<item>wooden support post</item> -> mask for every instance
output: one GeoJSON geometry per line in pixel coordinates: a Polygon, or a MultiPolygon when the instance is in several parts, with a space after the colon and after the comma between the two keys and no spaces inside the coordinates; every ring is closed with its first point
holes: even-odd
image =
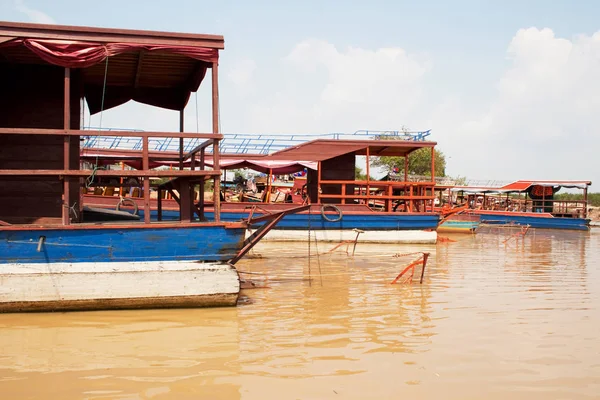
{"type": "Polygon", "coordinates": [[[587,219],[588,211],[588,190],[587,185],[584,189],[584,207],[583,218],[587,219]]]}
{"type": "Polygon", "coordinates": [[[434,184],[434,186],[436,181],[435,176],[435,149],[433,146],[431,149],[431,180],[434,184]]]}
{"type": "MultiPolygon", "coordinates": [[[[70,130],[70,120],[71,116],[70,109],[70,68],[64,68],[64,130],[70,130]]],[[[70,225],[70,182],[71,178],[65,176],[63,179],[63,198],[62,219],[63,225],[70,225]]],[[[65,135],[63,140],[63,155],[64,159],[63,166],[65,170],[70,170],[70,135],[65,135]]]]}
{"type": "MultiPolygon", "coordinates": [[[[199,185],[199,199],[198,203],[199,217],[200,221],[202,222],[204,218],[204,199],[205,183],[205,179],[201,179],[199,185]]],[[[200,149],[200,160],[199,169],[204,171],[205,167],[205,148],[200,149]]]]}
{"type": "MultiPolygon", "coordinates": [[[[218,62],[213,62],[212,67],[212,119],[213,133],[218,134],[220,129],[219,124],[219,100],[218,77],[218,62]]],[[[220,175],[214,178],[214,197],[213,201],[214,205],[214,222],[220,222],[220,175]]],[[[219,141],[215,139],[213,146],[213,169],[220,172],[219,141]]]]}
{"type": "MultiPolygon", "coordinates": [[[[184,139],[180,137],[179,142],[179,169],[183,171],[184,163],[183,157],[184,151],[184,139]]],[[[180,110],[180,122],[179,120],[180,128],[179,132],[184,132],[184,109],[180,110]]]]}
{"type": "MultiPolygon", "coordinates": [[[[317,204],[321,204],[321,198],[322,200],[321,192],[322,172],[322,162],[320,161],[318,162],[317,181],[317,204]]],[[[309,200],[309,205],[310,203],[310,195],[308,196],[309,200]]],[[[308,181],[308,176],[307,179],[308,181]]],[[[307,192],[308,195],[308,190],[307,192]]],[[[308,185],[307,188],[308,189],[308,185]]]]}
{"type": "Polygon", "coordinates": [[[408,157],[408,153],[405,157],[404,155],[404,181],[407,182],[408,182],[408,170],[409,166],[408,157]]]}
{"type": "MultiPolygon", "coordinates": [[[[144,215],[144,223],[150,223],[151,218],[150,199],[150,177],[143,177],[143,183],[144,215]]],[[[149,140],[147,136],[143,136],[143,141],[142,158],[143,156],[142,164],[142,168],[145,172],[149,170],[149,140]]]]}
{"type": "Polygon", "coordinates": [[[266,190],[265,202],[268,203],[270,202],[272,186],[272,178],[273,180],[272,170],[273,169],[269,168],[268,179],[266,190]]]}
{"type": "Polygon", "coordinates": [[[160,186],[159,187],[157,190],[157,219],[158,221],[162,221],[162,195],[163,191],[160,186]]]}
{"type": "MultiPolygon", "coordinates": [[[[121,187],[119,192],[121,197],[125,197],[125,188],[123,184],[124,182],[124,178],[122,177],[120,177],[120,181],[121,187]]],[[[121,170],[124,170],[125,168],[124,162],[120,162],[121,170]]]]}
{"type": "Polygon", "coordinates": [[[366,173],[367,177],[366,179],[367,183],[366,188],[366,201],[367,207],[369,203],[370,191],[370,149],[368,146],[366,149],[366,173]]]}
{"type": "Polygon", "coordinates": [[[545,191],[546,187],[544,186],[542,186],[542,207],[541,212],[544,213],[546,212],[546,208],[545,191]]]}
{"type": "Polygon", "coordinates": [[[189,178],[185,177],[178,178],[179,185],[177,189],[179,191],[180,207],[180,220],[183,222],[190,222],[193,217],[192,207],[192,203],[190,195],[190,183],[189,178]]]}

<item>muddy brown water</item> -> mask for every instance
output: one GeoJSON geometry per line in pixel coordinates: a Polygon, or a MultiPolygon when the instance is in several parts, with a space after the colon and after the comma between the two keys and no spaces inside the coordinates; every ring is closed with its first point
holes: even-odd
{"type": "Polygon", "coordinates": [[[600,398],[600,236],[600,228],[589,233],[548,231],[531,232],[518,240],[501,231],[468,236],[454,236],[455,242],[426,246],[358,245],[355,257],[349,257],[341,250],[325,255],[333,244],[313,244],[309,264],[307,244],[281,245],[261,244],[250,258],[239,263],[239,267],[256,287],[244,291],[238,308],[0,315],[0,393],[3,399],[39,398],[44,399],[288,399],[585,399],[600,398]],[[424,283],[389,285],[391,281],[416,255],[394,258],[394,254],[431,251],[424,283]]]}

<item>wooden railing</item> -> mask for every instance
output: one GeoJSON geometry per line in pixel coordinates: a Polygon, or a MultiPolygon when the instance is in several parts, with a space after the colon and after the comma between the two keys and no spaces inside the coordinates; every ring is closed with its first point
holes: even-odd
{"type": "Polygon", "coordinates": [[[511,205],[507,207],[506,203],[501,203],[497,205],[491,205],[487,204],[479,205],[480,204],[474,205],[474,208],[478,208],[483,210],[496,211],[538,212],[546,212],[546,209],[552,209],[551,214],[558,216],[570,216],[574,217],[587,218],[587,202],[580,200],[549,200],[551,199],[537,200],[528,199],[526,200],[510,199],[511,205]]]}
{"type": "MultiPolygon", "coordinates": [[[[199,179],[204,185],[204,178],[214,179],[216,188],[221,174],[219,167],[219,141],[224,137],[220,134],[203,133],[165,132],[110,131],[88,130],[55,129],[0,128],[0,135],[39,135],[62,136],[65,144],[63,148],[65,164],[63,169],[0,169],[0,176],[59,176],[63,181],[63,224],[70,225],[70,217],[69,210],[71,202],[69,198],[70,186],[76,182],[73,178],[90,177],[136,177],[143,178],[144,222],[149,224],[151,215],[150,204],[150,177],[193,178],[199,179]],[[107,136],[142,137],[142,170],[129,170],[69,169],[68,161],[71,157],[69,144],[72,136],[78,138],[84,136],[107,136]],[[158,170],[150,170],[149,141],[150,137],[171,138],[179,138],[181,147],[179,161],[180,169],[158,170]],[[183,142],[185,138],[208,139],[206,141],[187,154],[183,154],[183,142]],[[213,170],[204,170],[205,160],[205,149],[212,144],[213,170]],[[183,162],[191,158],[191,170],[183,170],[183,162]],[[195,170],[197,153],[200,153],[199,170],[195,170]]],[[[219,198],[215,195],[215,222],[219,222],[220,218],[219,212],[220,208],[219,198]]]]}
{"type": "Polygon", "coordinates": [[[433,202],[435,197],[434,192],[435,182],[414,182],[380,181],[328,180],[321,180],[318,185],[318,203],[324,203],[332,199],[341,200],[341,204],[346,204],[350,201],[357,201],[360,203],[369,205],[377,203],[382,204],[385,211],[390,211],[394,210],[394,204],[404,204],[403,211],[412,212],[427,212],[426,206],[429,202],[433,202]],[[337,188],[340,194],[335,194],[323,193],[323,188],[327,189],[333,186],[337,188]],[[350,194],[346,193],[348,187],[354,187],[353,193],[350,194]],[[378,193],[371,193],[375,191],[378,193]]]}

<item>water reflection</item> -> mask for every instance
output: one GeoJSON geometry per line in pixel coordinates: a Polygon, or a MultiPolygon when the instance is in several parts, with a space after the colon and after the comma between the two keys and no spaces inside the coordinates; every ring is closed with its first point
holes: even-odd
{"type": "MultiPolygon", "coordinates": [[[[342,252],[306,259],[307,245],[261,244],[256,258],[245,260],[238,266],[262,287],[243,292],[251,300],[234,309],[145,311],[15,315],[0,315],[0,390],[6,398],[175,398],[272,399],[291,398],[440,398],[451,399],[478,398],[505,399],[592,398],[600,392],[600,349],[596,335],[600,322],[600,233],[537,231],[507,242],[511,233],[497,232],[453,237],[454,242],[432,246],[398,246],[358,245],[356,257],[348,257],[342,252]],[[431,251],[424,285],[390,285],[391,281],[413,257],[395,258],[393,254],[431,251]]],[[[321,254],[330,248],[319,243],[321,254]]]]}

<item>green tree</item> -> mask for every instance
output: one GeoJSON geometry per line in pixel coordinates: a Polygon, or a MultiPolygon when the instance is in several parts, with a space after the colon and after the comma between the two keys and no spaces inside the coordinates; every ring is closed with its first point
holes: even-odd
{"type": "MultiPolygon", "coordinates": [[[[409,174],[431,176],[431,148],[421,148],[409,154],[408,160],[409,162],[409,174]]],[[[386,157],[378,157],[373,160],[373,165],[383,168],[388,173],[392,172],[394,168],[398,168],[400,174],[404,174],[404,157],[398,157],[384,156],[386,157]]],[[[445,177],[446,162],[444,153],[435,148],[435,175],[438,177],[445,177]]],[[[383,135],[376,138],[379,140],[402,140],[402,138],[394,135],[383,135]]],[[[407,131],[406,128],[403,128],[403,131],[407,131]]]]}
{"type": "Polygon", "coordinates": [[[355,166],[355,179],[358,180],[366,180],[366,174],[364,173],[363,172],[361,168],[357,166],[355,166]]]}

